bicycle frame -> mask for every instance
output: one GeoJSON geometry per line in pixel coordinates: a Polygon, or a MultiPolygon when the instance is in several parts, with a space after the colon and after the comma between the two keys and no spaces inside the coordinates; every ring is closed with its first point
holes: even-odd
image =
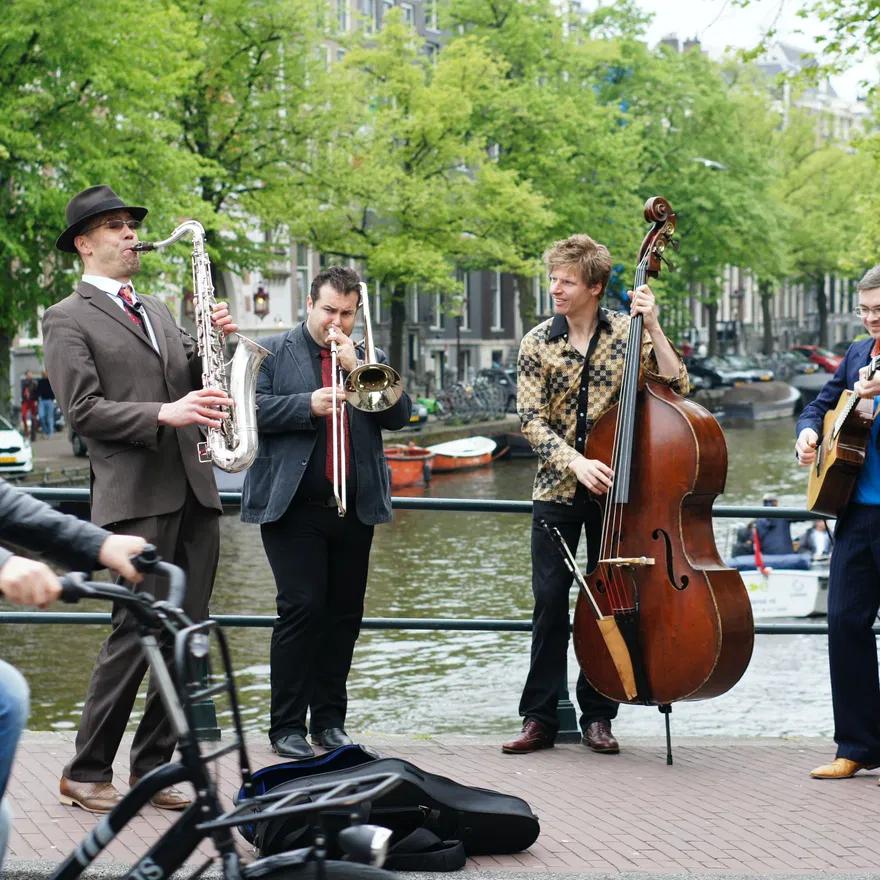
{"type": "MultiPolygon", "coordinates": [[[[373,799],[398,783],[398,776],[388,773],[376,774],[352,783],[316,785],[291,795],[248,797],[228,812],[224,811],[208,764],[236,750],[244,792],[252,792],[250,765],[245,745],[228,644],[224,634],[214,620],[192,625],[179,608],[118,586],[80,582],[76,585],[88,595],[121,601],[136,614],[144,653],[177,738],[181,760],[155,768],[139,780],[110,813],[103,817],[53,874],[51,880],[75,880],[158,792],[172,784],[191,783],[196,792],[194,801],[124,876],[133,880],[166,880],[186,862],[203,840],[211,839],[222,862],[226,880],[241,880],[249,875],[260,876],[283,867],[323,858],[321,813],[346,808],[356,821],[359,805],[373,799]],[[316,828],[316,846],[242,865],[231,829],[262,818],[301,814],[316,828]],[[232,712],[232,740],[207,754],[202,754],[193,721],[193,703],[225,692],[232,712]],[[211,635],[217,640],[222,668],[221,682],[212,685],[202,680],[211,635]],[[177,685],[169,670],[153,629],[158,623],[174,635],[174,662],[177,685]]],[[[192,876],[200,875],[214,860],[209,858],[192,876]]],[[[174,567],[159,562],[160,570],[174,567]]]]}

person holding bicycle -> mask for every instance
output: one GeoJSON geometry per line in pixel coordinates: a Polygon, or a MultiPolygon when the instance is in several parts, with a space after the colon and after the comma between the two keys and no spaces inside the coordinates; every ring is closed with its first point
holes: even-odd
{"type": "MultiPolygon", "coordinates": [[[[139,581],[141,576],[131,563],[131,557],[141,552],[146,542],[138,536],[116,535],[69,515],[63,514],[0,480],[0,539],[9,540],[35,551],[43,551],[68,566],[89,569],[100,567],[111,568],[132,581],[139,581]]],[[[24,678],[12,665],[0,658],[0,869],[3,862],[10,820],[4,797],[17,744],[28,715],[28,689],[24,678]]],[[[44,607],[59,598],[60,580],[45,563],[17,555],[0,546],[0,595],[11,603],[44,607]]]]}

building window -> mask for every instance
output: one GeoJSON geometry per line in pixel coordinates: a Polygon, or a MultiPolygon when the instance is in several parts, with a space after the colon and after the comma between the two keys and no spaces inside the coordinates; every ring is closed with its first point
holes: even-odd
{"type": "Polygon", "coordinates": [[[376,0],[362,0],[363,25],[366,33],[373,33],[376,28],[377,6],[376,0]]]}
{"type": "Polygon", "coordinates": [[[434,297],[434,308],[431,326],[431,330],[441,330],[443,326],[442,297],[439,292],[435,292],[434,297]]]}
{"type": "Polygon", "coordinates": [[[380,283],[376,281],[373,296],[373,304],[371,304],[371,323],[377,325],[381,322],[382,318],[381,287],[380,283]]]}
{"type": "Polygon", "coordinates": [[[549,315],[552,311],[550,303],[549,286],[547,275],[542,275],[533,279],[533,290],[535,301],[535,311],[537,316],[542,316],[549,315]]]}
{"type": "Polygon", "coordinates": [[[491,287],[490,291],[491,295],[492,311],[492,325],[490,329],[493,331],[499,331],[503,330],[502,321],[501,282],[501,273],[496,271],[492,274],[490,283],[491,287]]]}
{"type": "Polygon", "coordinates": [[[343,48],[336,48],[336,61],[341,62],[344,58],[346,54],[346,50],[343,48]]]}
{"type": "Polygon", "coordinates": [[[309,250],[308,246],[301,243],[296,243],[296,273],[298,293],[298,303],[297,316],[303,319],[305,312],[305,305],[306,297],[310,291],[309,250]]]}
{"type": "Polygon", "coordinates": [[[413,27],[415,22],[414,9],[411,3],[401,3],[401,8],[404,22],[411,27],[413,27]]]}
{"type": "Polygon", "coordinates": [[[337,27],[339,32],[346,33],[349,29],[349,4],[350,0],[337,0],[336,4],[337,10],[337,27]]]}
{"type": "Polygon", "coordinates": [[[470,272],[463,272],[464,292],[460,308],[461,320],[461,329],[466,330],[470,328],[469,319],[470,287],[470,272]]]}
{"type": "Polygon", "coordinates": [[[413,323],[417,323],[420,321],[419,306],[419,296],[418,285],[412,284],[410,292],[410,310],[409,320],[413,323]]]}
{"type": "Polygon", "coordinates": [[[438,19],[437,0],[425,0],[424,4],[425,22],[425,27],[434,30],[439,30],[438,19]]]}
{"type": "Polygon", "coordinates": [[[417,333],[408,333],[408,363],[409,369],[414,370],[419,369],[419,338],[417,333]]]}

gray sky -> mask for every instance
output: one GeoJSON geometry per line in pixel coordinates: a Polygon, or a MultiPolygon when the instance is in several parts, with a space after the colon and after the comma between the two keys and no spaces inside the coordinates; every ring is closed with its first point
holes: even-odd
{"type": "MultiPolygon", "coordinates": [[[[804,20],[795,14],[801,4],[792,0],[753,0],[744,9],[730,0],[636,0],[645,11],[655,14],[648,33],[651,45],[669,33],[676,33],[681,39],[696,36],[712,56],[719,56],[726,47],[747,48],[753,46],[768,28],[774,27],[780,40],[805,50],[814,49],[813,38],[820,32],[821,24],[816,18],[804,20]]],[[[833,79],[834,86],[841,96],[853,99],[860,90],[858,84],[860,79],[878,81],[877,66],[863,63],[847,74],[833,79]]]]}

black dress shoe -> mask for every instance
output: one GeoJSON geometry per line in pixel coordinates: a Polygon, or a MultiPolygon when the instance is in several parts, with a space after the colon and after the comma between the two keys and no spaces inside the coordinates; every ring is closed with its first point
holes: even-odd
{"type": "Polygon", "coordinates": [[[313,743],[325,749],[329,750],[338,748],[342,746],[354,744],[352,740],[345,732],[343,728],[328,728],[319,732],[312,732],[311,737],[313,743]]]}
{"type": "Polygon", "coordinates": [[[289,734],[280,738],[272,743],[272,749],[280,756],[296,759],[302,759],[311,758],[315,756],[313,749],[308,743],[304,735],[298,734],[289,734]]]}

